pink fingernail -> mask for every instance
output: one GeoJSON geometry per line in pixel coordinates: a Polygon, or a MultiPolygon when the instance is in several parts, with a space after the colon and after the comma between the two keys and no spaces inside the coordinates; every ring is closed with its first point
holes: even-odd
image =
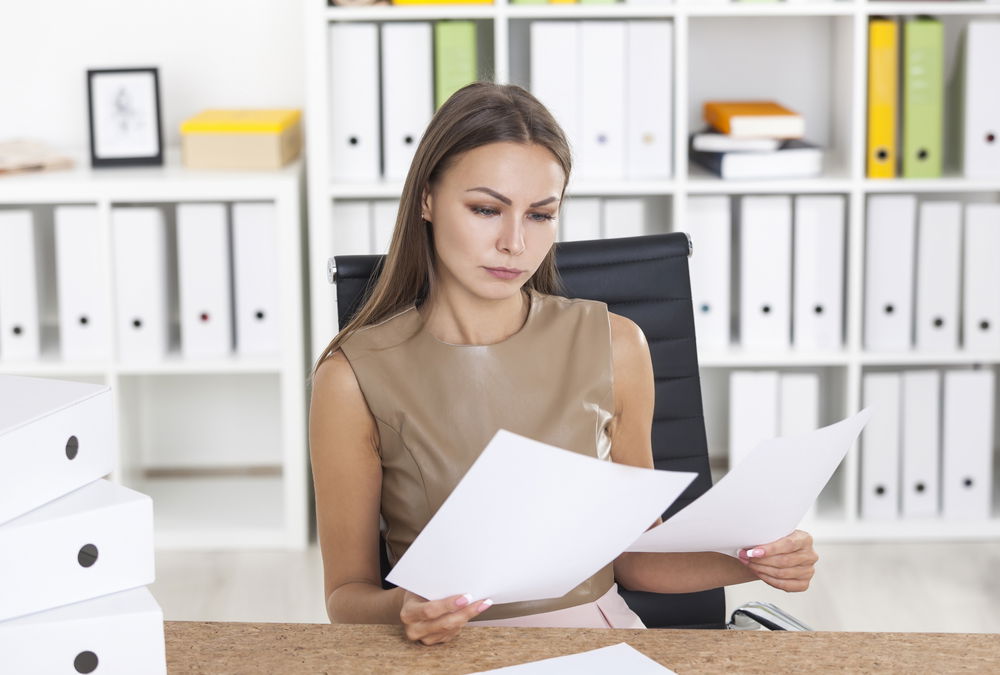
{"type": "Polygon", "coordinates": [[[764,550],[760,548],[756,548],[747,551],[747,558],[761,557],[765,554],[764,550]]]}
{"type": "Polygon", "coordinates": [[[472,597],[468,594],[464,594],[455,600],[455,605],[458,607],[463,607],[467,605],[472,601],[472,597]]]}
{"type": "Polygon", "coordinates": [[[485,599],[480,603],[479,608],[479,612],[483,612],[493,605],[492,599],[485,599]]]}

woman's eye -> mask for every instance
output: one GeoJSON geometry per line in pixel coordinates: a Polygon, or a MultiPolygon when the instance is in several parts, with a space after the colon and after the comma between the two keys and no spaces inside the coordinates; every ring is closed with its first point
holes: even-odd
{"type": "Polygon", "coordinates": [[[533,213],[528,216],[537,222],[545,222],[554,220],[555,218],[554,214],[544,213],[533,213]]]}
{"type": "Polygon", "coordinates": [[[471,208],[472,212],[478,215],[487,216],[494,216],[499,214],[499,210],[489,207],[473,206],[471,208]]]}

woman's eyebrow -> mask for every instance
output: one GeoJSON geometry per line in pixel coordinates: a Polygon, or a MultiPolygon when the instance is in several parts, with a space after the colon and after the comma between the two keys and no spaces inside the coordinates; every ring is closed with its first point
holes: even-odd
{"type": "MultiPolygon", "coordinates": [[[[465,191],[480,191],[490,195],[509,206],[513,203],[509,198],[487,187],[475,187],[465,191]]],[[[551,196],[543,200],[530,204],[531,208],[542,206],[557,200],[556,196],[551,196]]]]}

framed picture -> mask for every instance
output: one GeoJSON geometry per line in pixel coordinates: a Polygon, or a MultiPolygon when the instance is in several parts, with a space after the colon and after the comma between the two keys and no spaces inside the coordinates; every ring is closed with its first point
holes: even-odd
{"type": "Polygon", "coordinates": [[[93,167],[163,165],[163,157],[157,68],[132,68],[87,70],[91,163],[93,167]]]}

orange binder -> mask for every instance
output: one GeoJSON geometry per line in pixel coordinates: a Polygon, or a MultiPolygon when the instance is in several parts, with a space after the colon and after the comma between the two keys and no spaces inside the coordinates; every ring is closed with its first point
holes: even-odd
{"type": "Polygon", "coordinates": [[[869,21],[868,111],[867,172],[869,178],[896,178],[897,150],[898,78],[898,33],[896,21],[890,19],[877,18],[869,21]]]}

